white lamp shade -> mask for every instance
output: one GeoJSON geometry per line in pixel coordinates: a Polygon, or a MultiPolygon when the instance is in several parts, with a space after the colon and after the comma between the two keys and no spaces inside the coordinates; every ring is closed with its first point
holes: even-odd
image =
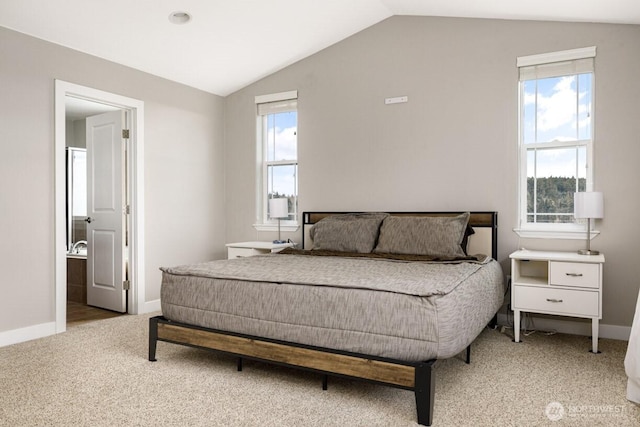
{"type": "Polygon", "coordinates": [[[574,214],[575,218],[603,218],[604,209],[603,204],[603,192],[576,192],[574,195],[574,214]]]}
{"type": "Polygon", "coordinates": [[[288,209],[288,198],[274,198],[269,200],[269,216],[272,218],[286,218],[289,216],[288,209]]]}

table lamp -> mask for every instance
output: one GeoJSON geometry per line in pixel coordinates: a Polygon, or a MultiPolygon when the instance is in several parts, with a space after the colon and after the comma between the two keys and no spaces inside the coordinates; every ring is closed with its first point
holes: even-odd
{"type": "Polygon", "coordinates": [[[587,218],[587,248],[579,250],[578,253],[582,255],[598,255],[600,251],[591,250],[590,245],[590,241],[591,219],[603,218],[603,192],[576,192],[574,195],[574,215],[576,219],[587,218]]]}
{"type": "Polygon", "coordinates": [[[273,198],[269,200],[269,214],[270,218],[274,219],[278,219],[278,239],[272,242],[276,244],[282,243],[286,243],[286,241],[281,240],[281,236],[280,223],[282,218],[288,218],[289,215],[288,210],[288,198],[273,198]]]}

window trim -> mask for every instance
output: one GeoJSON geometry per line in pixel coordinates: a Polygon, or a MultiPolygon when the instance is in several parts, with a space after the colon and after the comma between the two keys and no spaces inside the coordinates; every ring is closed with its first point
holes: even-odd
{"type": "MultiPolygon", "coordinates": [[[[595,77],[591,83],[591,115],[591,138],[587,140],[578,140],[567,142],[555,142],[533,143],[525,144],[523,139],[522,106],[524,91],[522,80],[531,80],[518,77],[518,181],[517,185],[518,191],[517,227],[513,229],[520,237],[529,238],[585,239],[587,222],[559,223],[527,223],[527,152],[529,148],[556,148],[585,146],[587,154],[586,191],[593,191],[595,177],[593,163],[595,124],[594,116],[595,96],[595,77]]],[[[596,58],[596,46],[518,57],[516,63],[520,75],[522,67],[527,67],[571,61],[573,62],[587,59],[596,58]]],[[[591,238],[598,235],[599,231],[591,230],[591,238]]],[[[595,75],[595,63],[591,72],[595,75]]]]}
{"type": "Polygon", "coordinates": [[[523,67],[546,64],[557,62],[563,62],[596,57],[596,46],[589,47],[581,48],[532,55],[517,57],[516,64],[518,68],[523,67]]]}
{"type": "MultiPolygon", "coordinates": [[[[278,221],[276,220],[267,218],[267,205],[266,194],[268,186],[267,177],[267,163],[264,157],[264,122],[266,114],[261,113],[261,105],[269,103],[282,102],[290,101],[294,102],[297,110],[297,106],[298,90],[293,90],[284,92],[255,96],[256,112],[256,183],[255,191],[256,213],[256,221],[252,226],[258,231],[273,231],[278,229],[278,221]]],[[[280,227],[282,231],[293,232],[299,230],[298,212],[296,212],[296,216],[294,220],[284,220],[280,221],[280,227]]],[[[300,165],[297,157],[295,162],[289,161],[269,162],[269,164],[279,163],[283,164],[300,165]]]]}

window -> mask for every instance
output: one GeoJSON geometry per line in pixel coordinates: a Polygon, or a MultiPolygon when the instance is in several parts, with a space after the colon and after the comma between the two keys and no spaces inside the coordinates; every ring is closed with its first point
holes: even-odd
{"type": "Polygon", "coordinates": [[[278,221],[269,216],[269,199],[276,198],[287,198],[289,217],[281,221],[283,226],[297,226],[298,193],[297,126],[297,91],[275,94],[256,97],[257,115],[259,169],[257,175],[258,203],[257,228],[273,226],[278,221]]]}
{"type": "Polygon", "coordinates": [[[518,58],[520,99],[519,106],[520,131],[519,136],[519,226],[515,231],[576,232],[585,228],[575,223],[574,215],[574,192],[592,190],[593,184],[592,155],[593,151],[593,100],[595,47],[518,58]]]}

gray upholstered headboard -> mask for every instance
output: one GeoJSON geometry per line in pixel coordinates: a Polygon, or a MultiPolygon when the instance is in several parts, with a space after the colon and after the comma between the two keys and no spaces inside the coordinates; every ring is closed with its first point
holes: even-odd
{"type": "MultiPolygon", "coordinates": [[[[470,211],[469,225],[474,229],[475,234],[470,236],[467,246],[467,252],[470,254],[480,254],[491,255],[492,258],[497,259],[497,212],[489,211],[470,211]]],[[[350,213],[354,212],[303,212],[303,226],[302,249],[311,249],[312,244],[309,233],[312,226],[323,218],[332,215],[350,213]]],[[[386,212],[391,215],[396,216],[455,216],[464,212],[386,212]]]]}

